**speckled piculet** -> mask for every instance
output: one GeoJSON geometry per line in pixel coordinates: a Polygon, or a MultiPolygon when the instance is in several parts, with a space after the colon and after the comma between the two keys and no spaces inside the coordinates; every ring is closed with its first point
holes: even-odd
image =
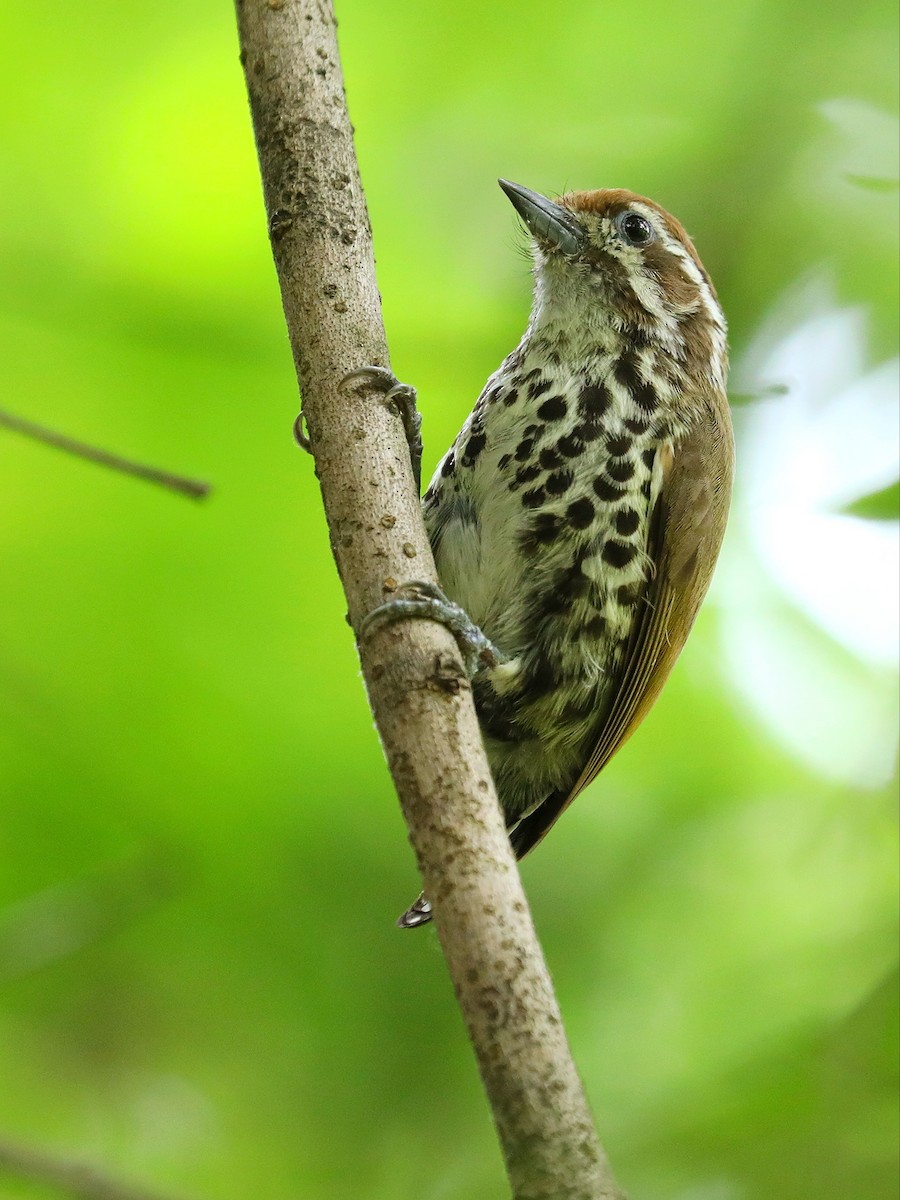
{"type": "MultiPolygon", "coordinates": [[[[535,289],[530,322],[520,343],[489,380],[422,498],[424,516],[445,596],[416,583],[369,618],[424,616],[446,621],[471,651],[472,687],[489,761],[515,853],[520,858],[530,851],[635,730],[658,695],[687,638],[711,578],[723,536],[732,486],[733,438],[726,392],[726,324],[712,283],[683,227],[656,203],[620,189],[569,193],[554,202],[521,186],[500,182],[533,237],[535,289]]],[[[408,928],[430,920],[430,904],[422,896],[398,922],[408,928]]],[[[412,391],[398,385],[391,392],[402,399],[412,391]]]]}

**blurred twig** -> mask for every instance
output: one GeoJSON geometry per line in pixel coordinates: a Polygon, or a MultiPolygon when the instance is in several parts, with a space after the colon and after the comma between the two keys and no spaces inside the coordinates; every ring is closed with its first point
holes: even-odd
{"type": "Polygon", "coordinates": [[[20,1145],[0,1136],[0,1171],[24,1180],[50,1186],[77,1200],[175,1200],[173,1196],[111,1178],[104,1170],[80,1161],[54,1155],[42,1149],[20,1145]]]}
{"type": "MultiPolygon", "coordinates": [[[[556,1000],[501,818],[460,654],[447,630],[424,620],[381,626],[359,648],[368,694],[435,916],[437,929],[488,1094],[516,1200],[610,1200],[621,1195],[612,1178],[569,1050],[556,1000]]],[[[237,0],[241,53],[250,98],[274,259],[333,547],[354,627],[405,579],[435,581],[435,567],[421,516],[402,424],[379,397],[341,393],[342,376],[365,365],[389,363],[374,269],[370,229],[346,106],[331,0],[237,0]]]]}
{"type": "Polygon", "coordinates": [[[64,452],[160,486],[195,499],[204,498],[211,491],[209,483],[191,479],[128,459],[69,437],[49,428],[0,409],[0,426],[19,433],[64,452]]]}
{"type": "Polygon", "coordinates": [[[790,387],[786,384],[773,383],[768,385],[760,385],[748,391],[742,392],[734,392],[729,389],[728,400],[732,407],[742,407],[785,396],[790,395],[790,387]]]}

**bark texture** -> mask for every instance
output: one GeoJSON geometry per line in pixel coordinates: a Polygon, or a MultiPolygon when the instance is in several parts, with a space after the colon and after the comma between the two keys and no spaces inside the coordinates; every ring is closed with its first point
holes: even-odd
{"type": "MultiPolygon", "coordinates": [[[[499,812],[468,685],[455,643],[445,628],[419,619],[377,629],[359,649],[369,698],[435,916],[437,930],[488,1095],[516,1200],[610,1200],[621,1196],[611,1176],[564,1034],[562,1021],[499,812]]],[[[270,233],[290,338],[333,549],[354,626],[403,581],[436,579],[400,421],[375,392],[338,390],[343,374],[365,365],[389,365],[372,254],[371,233],[348,119],[331,0],[237,0],[241,53],[250,99],[270,233]]]]}

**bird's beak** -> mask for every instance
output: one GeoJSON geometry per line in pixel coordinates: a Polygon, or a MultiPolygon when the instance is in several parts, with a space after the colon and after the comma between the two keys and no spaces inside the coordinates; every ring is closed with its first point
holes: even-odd
{"type": "Polygon", "coordinates": [[[584,231],[572,213],[544,196],[515,183],[500,179],[499,184],[512,203],[534,237],[568,255],[575,255],[581,251],[584,241],[584,231]]]}

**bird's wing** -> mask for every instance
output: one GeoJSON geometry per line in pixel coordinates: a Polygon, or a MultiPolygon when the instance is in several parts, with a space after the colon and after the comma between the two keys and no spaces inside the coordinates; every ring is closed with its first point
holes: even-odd
{"type": "Polygon", "coordinates": [[[663,449],[663,476],[658,500],[653,514],[647,548],[654,567],[642,601],[643,611],[635,626],[618,671],[618,684],[587,763],[571,791],[554,793],[516,826],[510,837],[520,859],[542,839],[568,805],[596,776],[637,728],[657,698],[682,649],[711,580],[725,528],[733,476],[733,445],[730,417],[724,401],[712,407],[699,425],[674,447],[663,449]]]}

